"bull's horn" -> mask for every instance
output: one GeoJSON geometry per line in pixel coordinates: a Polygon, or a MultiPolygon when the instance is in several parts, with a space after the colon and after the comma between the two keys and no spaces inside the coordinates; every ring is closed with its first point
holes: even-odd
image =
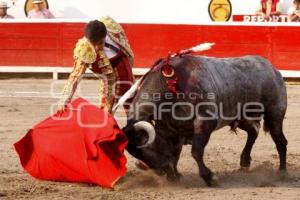
{"type": "Polygon", "coordinates": [[[149,138],[146,144],[139,146],[137,147],[140,148],[146,147],[150,145],[154,142],[156,135],[155,129],[154,128],[152,124],[148,122],[144,121],[141,121],[136,123],[135,122],[134,127],[136,131],[140,131],[143,130],[147,132],[149,138]]]}

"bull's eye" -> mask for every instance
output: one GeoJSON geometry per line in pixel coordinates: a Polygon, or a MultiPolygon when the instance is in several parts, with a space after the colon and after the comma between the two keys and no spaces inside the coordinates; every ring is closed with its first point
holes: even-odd
{"type": "Polygon", "coordinates": [[[144,131],[138,131],[137,133],[136,131],[135,143],[137,146],[141,146],[147,143],[147,142],[149,138],[148,134],[144,131]]]}

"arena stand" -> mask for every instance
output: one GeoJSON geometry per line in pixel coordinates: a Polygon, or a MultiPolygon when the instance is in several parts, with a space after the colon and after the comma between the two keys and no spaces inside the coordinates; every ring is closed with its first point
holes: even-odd
{"type": "MultiPolygon", "coordinates": [[[[197,25],[163,24],[122,24],[125,30],[135,54],[135,66],[133,70],[135,75],[143,75],[151,65],[158,59],[162,57],[166,57],[169,51],[173,52],[194,46],[200,43],[207,42],[215,42],[216,46],[212,50],[202,53],[206,56],[221,57],[233,57],[247,55],[259,55],[268,59],[280,70],[284,77],[293,78],[300,78],[300,42],[299,38],[300,32],[299,25],[294,23],[259,23],[230,22],[226,23],[212,23],[197,25]]],[[[72,69],[73,58],[72,57],[73,49],[76,41],[82,37],[84,25],[88,21],[70,20],[57,20],[9,20],[0,22],[0,73],[6,73],[10,72],[21,73],[47,72],[52,73],[54,79],[58,79],[58,73],[69,73],[72,69]]]]}

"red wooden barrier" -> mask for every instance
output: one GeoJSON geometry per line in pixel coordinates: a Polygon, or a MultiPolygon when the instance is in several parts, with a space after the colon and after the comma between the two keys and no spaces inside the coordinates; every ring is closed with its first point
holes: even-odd
{"type": "MultiPolygon", "coordinates": [[[[174,52],[180,49],[188,48],[203,42],[215,42],[216,46],[211,50],[203,54],[208,56],[221,57],[251,55],[259,55],[269,59],[278,68],[282,70],[300,70],[300,28],[291,26],[262,26],[226,25],[172,25],[138,24],[123,24],[124,27],[136,56],[136,67],[148,67],[157,59],[161,57],[165,57],[170,50],[174,52]]],[[[84,23],[73,23],[62,22],[58,23],[0,23],[0,66],[45,66],[71,67],[73,62],[72,53],[77,40],[82,37],[83,31],[84,23]]]]}

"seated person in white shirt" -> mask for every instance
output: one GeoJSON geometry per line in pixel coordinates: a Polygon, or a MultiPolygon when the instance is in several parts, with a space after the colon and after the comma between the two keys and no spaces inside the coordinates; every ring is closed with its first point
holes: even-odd
{"type": "Polygon", "coordinates": [[[7,15],[7,11],[9,7],[6,1],[0,1],[0,19],[13,19],[14,17],[8,14],[7,15]]]}
{"type": "Polygon", "coordinates": [[[288,12],[288,21],[291,22],[300,22],[300,0],[294,0],[293,5],[294,6],[290,8],[288,12]]]}
{"type": "Polygon", "coordinates": [[[33,1],[34,7],[35,8],[30,11],[29,12],[27,17],[30,19],[50,19],[55,18],[53,14],[46,8],[45,7],[44,2],[41,0],[35,0],[33,1]]]}

